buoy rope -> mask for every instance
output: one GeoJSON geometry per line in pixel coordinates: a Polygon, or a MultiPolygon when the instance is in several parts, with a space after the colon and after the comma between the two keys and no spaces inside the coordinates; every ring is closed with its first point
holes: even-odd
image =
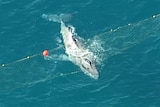
{"type": "MultiPolygon", "coordinates": [[[[30,55],[26,57],[16,60],[12,62],[6,63],[1,64],[1,67],[4,67],[17,63],[31,59],[38,56],[43,55],[43,53],[37,53],[39,54],[30,55]]],[[[52,52],[59,49],[63,47],[64,46],[60,46],[56,48],[49,50],[52,52]]]]}

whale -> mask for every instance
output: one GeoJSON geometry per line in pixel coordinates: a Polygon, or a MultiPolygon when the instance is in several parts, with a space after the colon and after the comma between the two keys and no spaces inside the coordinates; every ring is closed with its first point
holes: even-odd
{"type": "Polygon", "coordinates": [[[76,65],[80,67],[80,68],[84,73],[85,74],[95,79],[98,79],[99,77],[99,73],[96,67],[95,61],[94,58],[94,54],[90,51],[88,50],[90,49],[86,49],[79,40],[79,39],[75,38],[77,37],[77,33],[75,32],[75,28],[73,26],[69,25],[67,26],[62,20],[61,22],[61,30],[60,32],[62,36],[64,45],[65,47],[65,52],[67,55],[69,60],[75,64],[76,65]]]}
{"type": "Polygon", "coordinates": [[[60,32],[62,36],[63,43],[65,48],[65,54],[67,55],[60,55],[61,59],[62,57],[66,60],[70,61],[79,67],[84,73],[85,74],[89,76],[94,79],[98,79],[99,77],[99,73],[97,69],[96,64],[94,53],[90,51],[90,50],[86,48],[79,38],[80,38],[76,32],[75,27],[71,26],[73,25],[65,24],[66,20],[63,19],[67,19],[67,21],[70,17],[69,15],[61,14],[60,15],[54,14],[49,15],[43,14],[42,17],[43,18],[48,20],[51,21],[55,22],[60,23],[60,32]]]}

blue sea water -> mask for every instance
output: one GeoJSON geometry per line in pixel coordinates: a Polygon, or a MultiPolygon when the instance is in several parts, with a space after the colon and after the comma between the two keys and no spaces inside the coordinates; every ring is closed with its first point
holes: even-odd
{"type": "MultiPolygon", "coordinates": [[[[60,28],[59,24],[46,21],[40,15],[45,14],[76,13],[73,18],[69,23],[75,27],[78,34],[85,39],[91,39],[96,35],[100,35],[104,32],[132,23],[138,22],[160,13],[160,1],[158,0],[147,1],[143,0],[123,0],[119,1],[115,0],[83,0],[85,1],[73,0],[50,1],[44,0],[0,0],[0,11],[1,15],[0,22],[0,64],[7,63],[8,65],[0,68],[0,107],[159,107],[160,105],[160,36],[160,31],[155,31],[157,35],[149,37],[143,41],[139,41],[136,45],[129,48],[122,53],[113,56],[102,62],[103,66],[99,66],[100,76],[99,80],[95,80],[83,74],[83,72],[75,72],[80,71],[79,68],[70,62],[58,61],[46,61],[41,55],[37,55],[45,49],[53,49],[59,46],[57,40],[60,36],[59,32],[60,28]],[[29,55],[35,55],[35,57],[20,62],[16,61],[29,55]]],[[[59,50],[54,50],[53,53],[63,53],[63,49],[59,50]]],[[[152,35],[142,31],[142,35],[152,35]]],[[[119,31],[120,36],[124,33],[119,31]]],[[[160,28],[159,23],[156,27],[160,28]]],[[[103,41],[107,41],[105,39],[101,38],[103,41]]],[[[131,32],[135,34],[137,32],[131,32]]]]}

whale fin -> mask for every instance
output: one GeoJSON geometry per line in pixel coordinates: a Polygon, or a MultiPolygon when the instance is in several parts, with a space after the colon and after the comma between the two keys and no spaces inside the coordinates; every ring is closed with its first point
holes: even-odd
{"type": "Polygon", "coordinates": [[[54,60],[57,61],[55,60],[64,61],[70,61],[67,55],[63,54],[58,55],[57,54],[51,55],[43,58],[46,60],[54,60]]]}

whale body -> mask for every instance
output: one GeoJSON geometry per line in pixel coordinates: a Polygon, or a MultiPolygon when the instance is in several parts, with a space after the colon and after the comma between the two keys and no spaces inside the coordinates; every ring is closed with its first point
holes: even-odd
{"type": "Polygon", "coordinates": [[[63,40],[65,47],[65,51],[69,58],[69,60],[78,66],[79,66],[82,71],[87,75],[95,79],[98,79],[99,75],[98,71],[95,65],[95,61],[93,57],[94,57],[93,53],[83,47],[78,39],[76,38],[77,34],[75,32],[75,28],[73,26],[69,25],[67,26],[62,20],[61,22],[61,29],[60,33],[62,34],[63,40]]]}

